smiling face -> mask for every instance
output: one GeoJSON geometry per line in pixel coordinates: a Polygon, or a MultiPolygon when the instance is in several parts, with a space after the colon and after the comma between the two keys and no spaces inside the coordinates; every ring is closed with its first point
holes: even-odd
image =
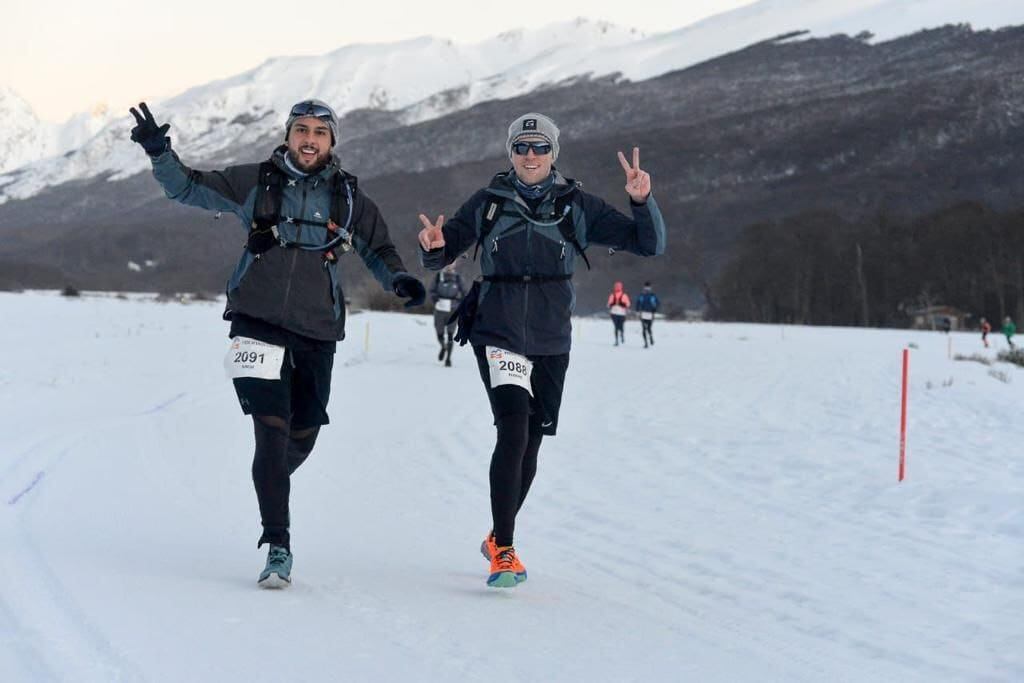
{"type": "MultiPolygon", "coordinates": [[[[545,180],[551,172],[553,161],[553,156],[551,152],[539,156],[531,147],[524,156],[513,152],[511,158],[515,172],[520,181],[528,185],[535,185],[545,180]]],[[[545,137],[538,135],[527,135],[519,137],[514,141],[527,143],[531,142],[542,143],[548,142],[545,137]]]]}
{"type": "Polygon", "coordinates": [[[318,170],[326,164],[329,158],[332,145],[331,131],[327,123],[315,117],[310,116],[297,119],[291,126],[286,143],[290,160],[302,171],[308,173],[318,170]]]}

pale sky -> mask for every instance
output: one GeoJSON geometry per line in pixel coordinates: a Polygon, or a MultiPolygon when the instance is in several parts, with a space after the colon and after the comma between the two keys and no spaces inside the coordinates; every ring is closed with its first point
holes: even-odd
{"type": "Polygon", "coordinates": [[[565,0],[527,3],[460,0],[419,1],[373,0],[312,2],[187,0],[156,2],[145,0],[12,0],[4,3],[0,28],[0,85],[12,88],[45,120],[59,122],[101,103],[119,109],[138,101],[174,95],[188,88],[254,68],[269,57],[324,54],[347,44],[362,42],[389,42],[428,34],[467,43],[476,42],[513,28],[528,28],[581,17],[609,22],[653,34],[677,29],[708,16],[751,3],[755,0],[565,0]]]}

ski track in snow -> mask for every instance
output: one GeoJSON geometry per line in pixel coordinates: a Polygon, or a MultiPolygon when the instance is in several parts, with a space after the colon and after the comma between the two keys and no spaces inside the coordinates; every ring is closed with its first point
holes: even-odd
{"type": "MultiPolygon", "coordinates": [[[[488,589],[479,544],[490,525],[487,472],[495,431],[470,348],[455,348],[453,369],[440,367],[432,327],[417,316],[365,314],[349,318],[350,339],[338,346],[330,413],[313,457],[292,479],[294,585],[283,591],[259,591],[258,517],[249,472],[253,436],[220,365],[226,342],[216,305],[184,306],[109,299],[69,300],[33,293],[0,296],[10,326],[0,336],[14,356],[38,359],[4,372],[0,477],[1,570],[17,579],[0,590],[0,681],[281,680],[473,680],[500,670],[507,680],[1012,681],[1024,678],[1021,547],[1024,536],[1024,466],[1013,447],[1024,437],[1017,415],[1024,372],[1003,364],[1011,383],[996,382],[982,365],[946,360],[945,338],[935,333],[656,322],[657,346],[641,349],[638,323],[627,323],[627,345],[612,349],[610,322],[574,320],[577,327],[558,436],[544,438],[536,480],[517,526],[517,544],[531,578],[511,592],[488,589]],[[896,484],[899,352],[912,341],[908,479],[896,484]],[[52,335],[52,319],[76,334],[52,335]]],[[[974,352],[976,336],[957,333],[955,346],[974,352]]]]}

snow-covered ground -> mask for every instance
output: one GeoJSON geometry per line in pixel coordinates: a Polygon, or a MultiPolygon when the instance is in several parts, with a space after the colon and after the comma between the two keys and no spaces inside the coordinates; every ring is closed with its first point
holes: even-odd
{"type": "MultiPolygon", "coordinates": [[[[180,304],[29,293],[0,295],[0,577],[0,682],[207,681],[1024,681],[1024,370],[1008,365],[950,361],[946,337],[938,333],[742,325],[656,323],[657,347],[640,348],[638,323],[627,323],[627,346],[613,349],[610,322],[578,320],[559,436],[544,442],[538,476],[517,528],[517,543],[530,581],[512,590],[487,589],[478,544],[489,527],[487,468],[494,435],[483,391],[468,350],[457,349],[451,370],[438,365],[432,327],[426,316],[353,314],[335,365],[330,425],[293,483],[294,586],[282,591],[259,590],[254,583],[266,554],[256,550],[258,515],[249,472],[253,436],[220,365],[227,345],[219,304],[180,304]],[[900,355],[912,342],[908,478],[897,484],[900,355]]],[[[976,334],[953,334],[953,352],[982,352],[976,334]]]]}

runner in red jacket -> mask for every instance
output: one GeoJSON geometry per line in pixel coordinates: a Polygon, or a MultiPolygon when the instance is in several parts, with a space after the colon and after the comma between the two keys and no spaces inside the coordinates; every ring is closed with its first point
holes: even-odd
{"type": "Polygon", "coordinates": [[[631,304],[628,294],[625,293],[622,282],[617,281],[614,284],[612,293],[609,296],[607,304],[614,326],[615,346],[618,346],[620,342],[624,343],[624,323],[631,304]]]}

